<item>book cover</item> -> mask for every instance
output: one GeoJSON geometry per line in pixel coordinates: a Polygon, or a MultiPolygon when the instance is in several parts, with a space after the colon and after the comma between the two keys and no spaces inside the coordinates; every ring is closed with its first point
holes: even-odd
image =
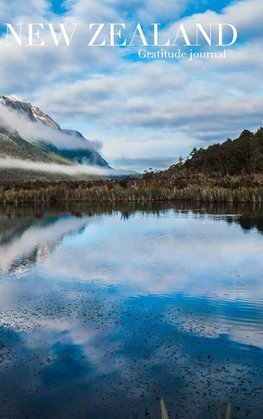
{"type": "Polygon", "coordinates": [[[259,0],[166,0],[127,1],[113,0],[51,0],[5,1],[0,2],[0,398],[0,416],[19,418],[79,418],[96,419],[169,418],[248,418],[263,418],[262,347],[263,336],[262,253],[263,212],[262,45],[263,3],[259,0]]]}

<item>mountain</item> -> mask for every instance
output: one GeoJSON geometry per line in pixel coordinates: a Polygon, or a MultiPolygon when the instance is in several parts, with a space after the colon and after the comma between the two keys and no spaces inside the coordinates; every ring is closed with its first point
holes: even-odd
{"type": "Polygon", "coordinates": [[[259,173],[263,173],[263,128],[260,128],[254,133],[248,130],[244,130],[237,139],[232,140],[229,138],[223,143],[217,143],[209,146],[205,149],[202,148],[198,149],[194,148],[190,154],[190,156],[184,163],[180,163],[172,166],[168,169],[170,173],[179,169],[184,170],[190,173],[203,173],[211,175],[246,175],[259,173]]]}
{"type": "Polygon", "coordinates": [[[33,106],[30,102],[20,99],[12,95],[10,96],[0,96],[0,157],[7,157],[52,163],[65,164],[70,165],[76,163],[109,168],[108,164],[89,141],[82,136],[78,131],[62,129],[52,118],[37,107],[33,106]]]}
{"type": "Polygon", "coordinates": [[[59,125],[51,118],[37,107],[33,106],[30,102],[19,98],[14,95],[10,95],[8,96],[0,96],[0,103],[9,108],[15,111],[20,113],[25,116],[33,122],[40,122],[52,128],[56,129],[60,129],[59,125]]]}
{"type": "Polygon", "coordinates": [[[59,155],[64,158],[69,160],[75,163],[92,165],[97,166],[109,168],[111,167],[108,164],[102,157],[94,148],[94,147],[89,144],[87,148],[87,144],[86,146],[87,141],[80,132],[72,130],[68,130],[59,128],[61,133],[66,135],[74,141],[78,139],[82,142],[81,147],[73,148],[59,148],[49,143],[44,140],[39,142],[44,150],[48,152],[53,152],[59,155]]]}
{"type": "Polygon", "coordinates": [[[82,230],[90,221],[90,217],[86,216],[73,215],[66,213],[61,217],[56,210],[34,211],[34,209],[28,211],[26,210],[24,215],[23,210],[19,213],[0,208],[0,273],[10,272],[19,269],[20,272],[30,266],[35,264],[38,260],[42,259],[54,250],[59,243],[65,236],[82,230]]]}
{"type": "Polygon", "coordinates": [[[11,131],[5,128],[0,126],[0,158],[7,157],[24,160],[31,160],[36,162],[39,161],[47,163],[56,163],[61,164],[72,165],[73,163],[67,160],[60,155],[55,152],[52,152],[45,149],[39,144],[30,142],[27,140],[21,137],[17,131],[11,131]]]}

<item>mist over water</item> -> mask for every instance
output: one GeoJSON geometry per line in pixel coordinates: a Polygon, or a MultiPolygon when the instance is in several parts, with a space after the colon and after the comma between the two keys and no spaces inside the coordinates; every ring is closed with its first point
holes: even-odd
{"type": "Polygon", "coordinates": [[[170,209],[168,204],[154,206],[90,207],[84,205],[52,207],[0,208],[0,392],[1,414],[18,417],[43,418],[65,417],[84,418],[127,418],[160,417],[158,397],[164,397],[172,417],[209,419],[216,416],[217,400],[221,399],[225,403],[231,398],[234,408],[234,417],[249,417],[258,419],[262,417],[263,335],[263,286],[262,282],[263,262],[263,215],[261,207],[190,206],[186,203],[170,209]]]}

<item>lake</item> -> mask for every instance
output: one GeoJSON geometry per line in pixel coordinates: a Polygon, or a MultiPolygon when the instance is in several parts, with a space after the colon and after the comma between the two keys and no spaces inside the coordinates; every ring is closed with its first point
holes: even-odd
{"type": "Polygon", "coordinates": [[[159,401],[161,396],[165,401],[171,418],[211,419],[216,417],[218,398],[222,401],[224,412],[229,399],[233,405],[233,418],[263,418],[263,208],[255,206],[211,206],[179,203],[175,206],[169,205],[136,206],[128,205],[116,207],[107,206],[13,207],[0,208],[0,417],[29,418],[77,418],[100,419],[161,418],[159,401]]]}

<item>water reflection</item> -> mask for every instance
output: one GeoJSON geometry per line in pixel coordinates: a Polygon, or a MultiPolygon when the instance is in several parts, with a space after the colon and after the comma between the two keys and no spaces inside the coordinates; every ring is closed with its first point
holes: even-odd
{"type": "Polygon", "coordinates": [[[262,216],[261,208],[200,206],[192,207],[182,204],[174,208],[155,206],[90,207],[81,205],[52,208],[8,208],[0,210],[0,317],[0,412],[5,416],[40,418],[70,417],[79,418],[126,418],[159,417],[157,397],[161,395],[166,399],[174,417],[176,412],[180,418],[215,418],[217,399],[233,399],[236,417],[262,418],[262,312],[263,239],[261,234],[262,216]]]}
{"type": "MultiPolygon", "coordinates": [[[[160,217],[164,210],[171,210],[168,203],[163,204],[141,205],[141,207],[130,205],[115,207],[108,205],[96,207],[81,205],[66,205],[52,208],[43,206],[27,207],[16,208],[14,207],[0,208],[0,271],[5,272],[21,268],[35,263],[49,253],[52,252],[61,241],[65,235],[76,233],[85,227],[93,219],[95,215],[107,214],[111,215],[120,211],[122,220],[128,220],[139,210],[143,215],[151,213],[160,217]]],[[[245,205],[237,207],[237,206],[215,205],[191,207],[189,203],[182,203],[172,210],[175,214],[186,213],[198,215],[201,217],[208,214],[214,219],[224,220],[228,223],[238,223],[245,230],[256,228],[259,232],[263,232],[263,225],[262,208],[255,205],[252,209],[245,205]]]]}
{"type": "Polygon", "coordinates": [[[85,216],[81,217],[76,217],[69,215],[44,215],[40,218],[33,216],[16,216],[0,215],[0,271],[6,272],[19,269],[36,263],[48,254],[54,250],[56,246],[60,243],[64,236],[81,231],[88,224],[89,218],[85,216]]]}

